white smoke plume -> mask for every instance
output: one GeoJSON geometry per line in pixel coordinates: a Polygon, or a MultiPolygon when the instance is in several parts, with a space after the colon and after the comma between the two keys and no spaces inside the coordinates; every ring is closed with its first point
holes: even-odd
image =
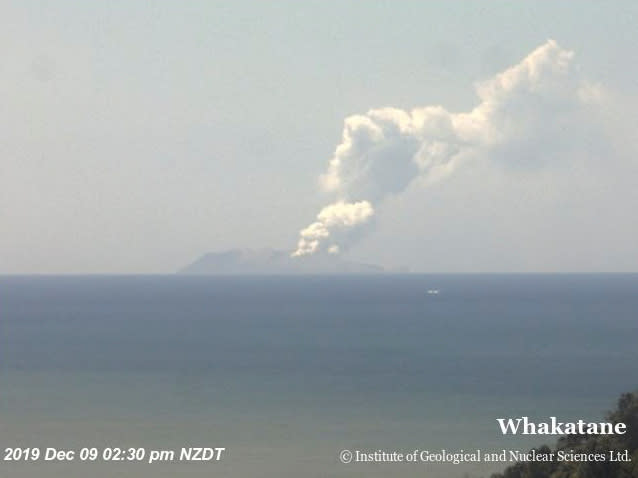
{"type": "Polygon", "coordinates": [[[601,97],[600,90],[580,79],[572,66],[573,52],[562,49],[555,41],[549,40],[531,53],[518,64],[475,86],[479,102],[470,112],[452,113],[440,106],[426,106],[407,111],[394,108],[374,109],[363,115],[354,115],[345,119],[342,142],[338,145],[325,173],[319,178],[323,189],[334,194],[336,200],[321,210],[312,224],[301,230],[297,248],[291,255],[302,256],[318,252],[339,253],[356,241],[372,223],[377,205],[390,195],[402,193],[415,179],[425,185],[450,175],[465,162],[486,159],[516,162],[541,162],[573,146],[574,138],[582,138],[590,123],[590,112],[601,97]]]}

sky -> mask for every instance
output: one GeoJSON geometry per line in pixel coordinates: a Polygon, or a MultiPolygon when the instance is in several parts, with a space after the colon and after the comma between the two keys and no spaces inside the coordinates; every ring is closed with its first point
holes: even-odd
{"type": "Polygon", "coordinates": [[[638,3],[604,2],[240,1],[30,1],[0,2],[0,274],[172,273],[206,252],[237,248],[273,248],[306,253],[336,253],[353,260],[426,272],[638,272],[638,112],[638,3]],[[450,123],[443,133],[418,122],[422,115],[450,123]],[[424,151],[447,150],[462,152],[424,156],[424,151]],[[322,236],[313,251],[313,234],[322,236]]]}

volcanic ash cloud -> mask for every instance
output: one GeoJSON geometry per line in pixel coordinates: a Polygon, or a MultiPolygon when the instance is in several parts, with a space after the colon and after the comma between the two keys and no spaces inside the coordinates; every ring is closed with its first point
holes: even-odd
{"type": "Polygon", "coordinates": [[[365,114],[351,116],[345,119],[342,139],[320,180],[321,187],[336,199],[321,209],[313,223],[301,230],[297,248],[291,255],[297,257],[321,252],[338,253],[349,247],[372,228],[376,206],[389,196],[399,194],[415,181],[424,186],[453,174],[467,161],[486,160],[537,163],[555,152],[578,144],[589,127],[593,111],[601,96],[598,89],[579,78],[572,65],[573,52],[562,49],[555,41],[549,40],[517,64],[476,86],[479,104],[469,112],[452,113],[440,106],[420,107],[407,111],[391,107],[371,110],[365,114]]]}

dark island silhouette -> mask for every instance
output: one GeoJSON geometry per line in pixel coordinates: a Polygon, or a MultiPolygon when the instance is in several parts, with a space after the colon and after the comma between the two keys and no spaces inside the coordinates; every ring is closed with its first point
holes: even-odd
{"type": "Polygon", "coordinates": [[[187,266],[179,270],[177,274],[198,275],[292,275],[315,274],[379,274],[385,272],[384,268],[379,266],[348,261],[337,255],[325,254],[318,254],[300,257],[291,257],[289,251],[270,249],[233,249],[221,252],[212,252],[205,254],[187,266]]]}

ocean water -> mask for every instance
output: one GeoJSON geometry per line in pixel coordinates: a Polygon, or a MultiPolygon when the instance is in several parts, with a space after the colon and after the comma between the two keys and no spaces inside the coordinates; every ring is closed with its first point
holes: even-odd
{"type": "Polygon", "coordinates": [[[541,437],[503,437],[495,420],[499,417],[559,417],[565,420],[600,420],[622,392],[638,388],[638,275],[387,275],[367,277],[204,277],[172,276],[0,277],[0,448],[15,447],[175,449],[191,446],[227,448],[219,462],[185,463],[69,462],[0,463],[0,475],[14,477],[276,477],[487,476],[505,464],[404,464],[340,463],[339,451],[474,450],[523,449],[554,440],[541,437]]]}

